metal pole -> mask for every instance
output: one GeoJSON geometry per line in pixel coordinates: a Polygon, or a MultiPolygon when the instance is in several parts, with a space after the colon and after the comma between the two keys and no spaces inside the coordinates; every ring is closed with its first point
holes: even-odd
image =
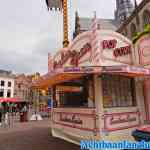
{"type": "Polygon", "coordinates": [[[68,36],[68,7],[67,0],[63,0],[63,24],[64,32],[64,36],[63,47],[67,47],[69,43],[68,36]]]}

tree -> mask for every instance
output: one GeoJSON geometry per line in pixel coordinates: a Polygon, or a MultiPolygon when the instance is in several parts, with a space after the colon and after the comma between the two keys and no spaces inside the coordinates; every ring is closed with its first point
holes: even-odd
{"type": "Polygon", "coordinates": [[[147,34],[150,35],[150,24],[149,24],[144,27],[144,31],[142,32],[138,32],[133,36],[132,41],[134,44],[138,41],[138,38],[139,40],[142,36],[147,34]]]}

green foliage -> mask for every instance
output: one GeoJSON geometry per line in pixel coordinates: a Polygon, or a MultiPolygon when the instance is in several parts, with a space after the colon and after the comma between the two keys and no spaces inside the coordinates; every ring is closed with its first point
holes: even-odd
{"type": "Polygon", "coordinates": [[[132,41],[134,44],[136,43],[138,39],[139,39],[144,35],[149,34],[150,36],[150,24],[149,24],[144,27],[144,31],[142,32],[138,32],[133,36],[132,41]]]}

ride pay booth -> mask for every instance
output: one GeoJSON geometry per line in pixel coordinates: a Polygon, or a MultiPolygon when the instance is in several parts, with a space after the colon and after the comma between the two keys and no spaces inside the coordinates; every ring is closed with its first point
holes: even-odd
{"type": "Polygon", "coordinates": [[[61,138],[74,143],[79,144],[80,140],[94,139],[97,140],[104,140],[104,139],[113,141],[122,140],[133,140],[131,133],[135,128],[144,123],[145,111],[143,95],[137,85],[141,78],[150,75],[150,70],[135,66],[134,65],[134,51],[131,42],[120,34],[111,31],[99,30],[97,38],[99,48],[92,48],[94,47],[90,42],[90,38],[91,32],[85,32],[78,36],[68,48],[56,54],[54,61],[53,71],[47,75],[33,86],[35,88],[45,88],[46,86],[53,89],[53,100],[56,105],[52,109],[52,124],[51,128],[53,136],[61,138]]]}
{"type": "MultiPolygon", "coordinates": [[[[140,34],[142,35],[138,37],[134,44],[135,50],[135,54],[136,58],[135,61],[137,65],[142,67],[149,68],[150,68],[150,57],[149,53],[150,47],[150,36],[149,32],[144,32],[140,34]]],[[[150,78],[148,77],[147,77],[142,80],[143,90],[144,100],[146,116],[146,122],[150,123],[150,101],[149,103],[150,97],[150,91],[149,93],[150,87],[150,78]]]]}

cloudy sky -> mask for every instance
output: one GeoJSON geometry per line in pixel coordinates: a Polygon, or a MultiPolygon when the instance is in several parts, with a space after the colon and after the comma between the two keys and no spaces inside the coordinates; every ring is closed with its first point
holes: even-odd
{"type": "MultiPolygon", "coordinates": [[[[11,70],[17,73],[32,73],[37,71],[43,73],[47,72],[47,53],[50,52],[54,53],[57,49],[62,47],[61,42],[62,44],[62,36],[63,32],[62,27],[62,14],[58,12],[54,12],[48,13],[46,7],[45,0],[0,0],[0,16],[1,20],[0,27],[0,57],[1,55],[0,64],[0,69],[11,70]]],[[[113,18],[114,15],[115,3],[116,0],[69,0],[69,12],[70,18],[69,16],[70,25],[69,27],[70,31],[70,35],[72,35],[72,31],[74,27],[74,13],[77,9],[80,16],[85,17],[92,17],[93,11],[97,11],[97,16],[101,18],[113,18]]]]}

